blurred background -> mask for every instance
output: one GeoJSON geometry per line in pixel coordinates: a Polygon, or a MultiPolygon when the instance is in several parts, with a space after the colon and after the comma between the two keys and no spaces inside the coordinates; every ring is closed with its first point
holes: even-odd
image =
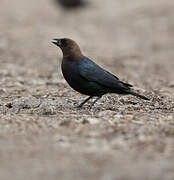
{"type": "Polygon", "coordinates": [[[1,38],[0,48],[1,52],[1,61],[12,64],[28,66],[28,72],[31,68],[37,72],[41,70],[51,71],[51,74],[57,73],[57,55],[61,59],[61,52],[53,47],[49,40],[55,37],[68,37],[73,39],[79,43],[84,53],[94,59],[103,66],[107,66],[116,74],[120,75],[120,70],[126,72],[121,74],[121,77],[128,79],[135,84],[141,77],[141,87],[145,82],[149,88],[159,88],[155,78],[159,78],[169,83],[173,80],[173,48],[174,44],[173,37],[173,30],[174,26],[173,21],[173,11],[174,3],[170,1],[142,1],[135,0],[131,2],[127,0],[121,1],[111,1],[107,3],[101,0],[89,1],[85,1],[86,4],[75,8],[65,8],[60,4],[58,0],[44,0],[35,2],[20,0],[11,2],[11,1],[2,0],[0,13],[1,17],[1,23],[0,21],[1,30],[0,34],[1,38]],[[133,67],[137,73],[129,73],[133,67]],[[144,77],[144,73],[148,71],[148,77],[144,77]],[[119,66],[125,66],[125,68],[119,66]],[[152,79],[154,83],[151,83],[152,79]],[[153,76],[155,74],[158,76],[153,76]]]}
{"type": "Polygon", "coordinates": [[[100,179],[104,180],[119,179],[174,179],[173,169],[174,165],[173,160],[174,144],[172,140],[174,133],[173,121],[174,69],[174,2],[170,0],[155,0],[151,1],[143,0],[83,0],[29,0],[1,0],[0,11],[0,93],[1,97],[0,110],[0,179],[50,179],[100,179]],[[73,106],[84,98],[69,88],[63,78],[60,68],[62,55],[60,50],[51,43],[52,38],[70,37],[79,44],[84,54],[125,81],[134,85],[136,89],[153,99],[150,103],[144,104],[131,97],[119,98],[115,95],[104,97],[93,112],[82,110],[77,111],[73,106]],[[126,105],[127,101],[133,102],[136,106],[126,105]]]}

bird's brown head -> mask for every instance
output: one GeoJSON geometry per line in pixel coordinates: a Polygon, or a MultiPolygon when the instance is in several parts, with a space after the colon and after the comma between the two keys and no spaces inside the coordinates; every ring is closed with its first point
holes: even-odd
{"type": "Polygon", "coordinates": [[[54,39],[53,38],[52,43],[56,45],[62,50],[63,54],[63,58],[64,58],[71,61],[78,61],[82,59],[83,57],[82,53],[80,49],[80,48],[76,42],[70,39],[66,38],[62,38],[60,39],[54,39]]]}

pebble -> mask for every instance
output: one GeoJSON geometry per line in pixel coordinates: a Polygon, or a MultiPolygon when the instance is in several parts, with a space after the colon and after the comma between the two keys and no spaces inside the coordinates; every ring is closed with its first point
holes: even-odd
{"type": "Polygon", "coordinates": [[[90,123],[88,124],[98,124],[100,122],[99,119],[95,118],[89,118],[86,120],[90,123]]]}

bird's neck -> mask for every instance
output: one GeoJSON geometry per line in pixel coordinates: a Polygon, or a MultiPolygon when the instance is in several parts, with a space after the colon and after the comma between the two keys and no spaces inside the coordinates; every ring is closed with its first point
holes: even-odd
{"type": "Polygon", "coordinates": [[[68,59],[70,61],[81,61],[79,60],[83,59],[84,55],[83,57],[82,53],[73,53],[75,52],[71,53],[67,53],[69,54],[63,52],[63,59],[68,59]]]}
{"type": "Polygon", "coordinates": [[[74,45],[76,46],[65,47],[67,48],[61,48],[63,53],[63,57],[64,59],[68,59],[70,61],[80,61],[83,57],[83,55],[78,45],[74,45]]]}

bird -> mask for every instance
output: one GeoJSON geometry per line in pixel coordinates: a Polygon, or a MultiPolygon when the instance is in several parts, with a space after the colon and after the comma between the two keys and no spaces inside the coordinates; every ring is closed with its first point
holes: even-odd
{"type": "Polygon", "coordinates": [[[59,3],[62,7],[70,9],[80,7],[85,5],[86,4],[84,0],[55,0],[55,2],[59,3]]]}
{"type": "Polygon", "coordinates": [[[76,91],[82,94],[89,96],[79,105],[77,106],[80,108],[88,101],[95,96],[96,98],[90,106],[90,108],[104,95],[108,93],[114,93],[122,95],[132,95],[140,98],[145,100],[149,100],[149,98],[139,94],[132,89],[133,85],[123,82],[117,77],[111,73],[104,69],[98,65],[88,57],[83,55],[81,50],[79,46],[74,40],[67,38],[56,38],[52,40],[52,43],[59,47],[62,51],[63,55],[63,57],[61,65],[62,72],[65,79],[70,86],[72,88],[76,91]]]}

